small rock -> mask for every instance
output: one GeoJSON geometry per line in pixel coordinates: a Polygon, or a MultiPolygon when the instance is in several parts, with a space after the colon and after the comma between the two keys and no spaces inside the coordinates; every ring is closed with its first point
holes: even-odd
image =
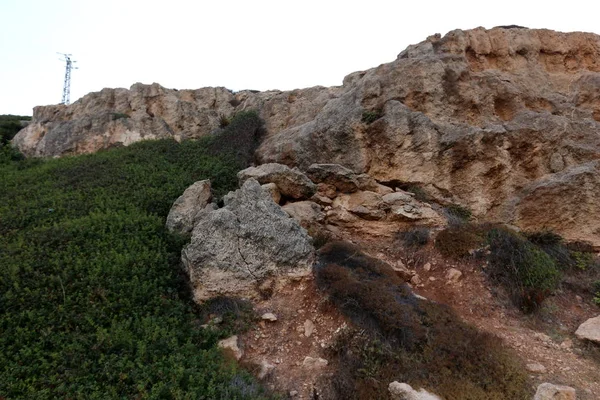
{"type": "Polygon", "coordinates": [[[577,295],[575,297],[578,302],[581,303],[583,300],[581,296],[577,295]]]}
{"type": "Polygon", "coordinates": [[[324,367],[328,365],[328,361],[322,358],[315,358],[307,356],[302,363],[304,367],[311,368],[320,368],[324,367]]]}
{"type": "Polygon", "coordinates": [[[291,390],[289,393],[290,398],[291,397],[294,397],[298,395],[298,391],[294,390],[291,390]]]}
{"type": "Polygon", "coordinates": [[[447,271],[446,276],[447,280],[451,282],[458,282],[462,276],[462,272],[460,270],[453,268],[451,268],[447,271]]]}
{"type": "Polygon", "coordinates": [[[419,391],[414,390],[411,386],[405,383],[400,383],[396,381],[390,383],[388,387],[388,391],[389,391],[393,400],[441,400],[441,398],[434,394],[428,392],[424,389],[421,388],[419,391]]]}
{"type": "Polygon", "coordinates": [[[564,349],[571,349],[573,345],[573,343],[571,339],[565,339],[560,345],[561,348],[564,349]]]}
{"type": "Polygon", "coordinates": [[[310,337],[314,331],[314,324],[312,321],[307,319],[304,323],[304,334],[306,337],[310,337]]]}
{"type": "Polygon", "coordinates": [[[269,322],[274,322],[278,320],[277,316],[275,314],[271,313],[264,313],[261,317],[262,320],[271,321],[269,322]]]}
{"type": "Polygon", "coordinates": [[[530,372],[535,373],[544,373],[546,372],[546,368],[541,364],[537,363],[531,363],[526,365],[526,369],[530,372]]]}
{"type": "Polygon", "coordinates": [[[538,386],[535,396],[533,400],[576,400],[576,392],[574,388],[566,386],[555,385],[550,383],[543,383],[538,386]]]}
{"type": "Polygon", "coordinates": [[[413,285],[417,285],[421,284],[421,280],[419,276],[420,275],[415,274],[411,279],[410,281],[413,285]]]}
{"type": "Polygon", "coordinates": [[[238,344],[238,337],[239,336],[235,335],[225,339],[218,342],[218,347],[222,348],[227,351],[230,351],[237,360],[241,359],[243,352],[240,348],[238,344]]]}
{"type": "Polygon", "coordinates": [[[275,368],[274,364],[270,364],[267,360],[261,360],[260,365],[260,370],[258,374],[258,380],[262,380],[268,376],[275,368]]]}
{"type": "Polygon", "coordinates": [[[433,277],[429,277],[429,281],[433,282],[436,281],[436,278],[432,276],[433,277]]]}
{"type": "Polygon", "coordinates": [[[424,271],[429,272],[431,269],[431,263],[427,262],[429,263],[426,263],[423,267],[424,271]]]}

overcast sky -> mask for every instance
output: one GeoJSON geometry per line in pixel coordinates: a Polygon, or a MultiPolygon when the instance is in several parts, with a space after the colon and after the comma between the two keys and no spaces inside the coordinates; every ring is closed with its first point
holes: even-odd
{"type": "Polygon", "coordinates": [[[392,60],[408,45],[419,42],[434,33],[444,34],[451,30],[514,24],[535,28],[547,28],[562,31],[583,31],[599,33],[598,13],[591,0],[551,1],[509,0],[492,2],[478,1],[354,1],[304,0],[300,1],[236,0],[189,1],[175,0],[154,1],[150,0],[0,0],[0,114],[31,115],[33,106],[60,103],[62,94],[64,66],[56,52],[71,53],[79,68],[72,73],[71,102],[90,92],[107,87],[130,87],[134,82],[159,83],[165,87],[182,89],[209,86],[224,86],[232,90],[253,89],[259,90],[276,89],[284,90],[320,85],[340,85],[345,75],[354,71],[367,69],[392,60]]]}

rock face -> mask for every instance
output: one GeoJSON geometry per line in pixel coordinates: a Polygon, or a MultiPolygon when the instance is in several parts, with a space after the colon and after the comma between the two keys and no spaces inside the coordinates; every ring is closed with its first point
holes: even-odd
{"type": "MultiPolygon", "coordinates": [[[[600,247],[600,185],[598,175],[600,151],[600,36],[586,33],[562,33],[546,30],[479,28],[470,31],[455,30],[444,36],[434,35],[400,53],[394,62],[346,76],[342,87],[305,89],[288,92],[231,92],[223,88],[209,88],[181,91],[137,84],[130,89],[108,89],[88,95],[70,106],[36,107],[32,123],[15,137],[14,142],[25,155],[48,156],[90,152],[147,138],[173,137],[178,140],[206,135],[218,126],[220,115],[230,116],[237,111],[251,108],[259,110],[268,132],[257,154],[262,163],[276,162],[306,170],[313,164],[339,164],[356,174],[367,173],[380,183],[420,185],[434,197],[468,206],[476,216],[512,224],[523,229],[551,229],[571,240],[586,240],[600,247]]],[[[373,187],[361,189],[376,192],[373,187]]]]}
{"type": "Polygon", "coordinates": [[[538,386],[534,399],[535,400],[576,400],[576,393],[575,389],[570,387],[566,386],[555,385],[550,383],[543,383],[538,386]]]}
{"type": "Polygon", "coordinates": [[[175,201],[167,217],[166,226],[169,231],[184,234],[190,233],[194,227],[198,213],[203,211],[212,199],[211,185],[209,180],[203,180],[195,183],[186,189],[182,195],[175,201]]]}
{"type": "Polygon", "coordinates": [[[589,319],[580,325],[575,333],[575,334],[579,339],[592,341],[600,344],[600,315],[596,317],[589,319]]]}
{"type": "Polygon", "coordinates": [[[596,161],[600,156],[600,99],[597,95],[600,86],[600,36],[583,33],[559,33],[547,30],[480,28],[468,31],[455,30],[442,37],[435,35],[403,51],[395,61],[367,71],[353,73],[345,78],[342,93],[328,103],[314,119],[302,125],[291,127],[268,137],[258,151],[263,162],[281,161],[307,168],[314,163],[338,163],[356,172],[366,172],[380,182],[394,182],[422,185],[431,195],[468,206],[476,215],[530,229],[550,228],[571,240],[588,240],[600,246],[600,228],[599,199],[600,194],[596,161]]]}
{"type": "Polygon", "coordinates": [[[92,153],[101,149],[129,144],[146,139],[173,138],[177,141],[205,136],[219,127],[221,116],[228,117],[239,111],[251,109],[259,110],[269,132],[274,132],[310,121],[331,98],[337,96],[339,88],[315,87],[301,90],[256,92],[252,91],[242,91],[235,93],[223,87],[211,87],[194,90],[178,90],[165,88],[155,83],[151,85],[136,83],[129,89],[119,88],[90,93],[68,106],[58,105],[34,107],[32,122],[16,136],[13,142],[25,156],[58,156],[72,154],[92,153]]]}
{"type": "Polygon", "coordinates": [[[314,257],[314,249],[310,238],[304,230],[278,206],[256,180],[248,179],[240,189],[225,196],[223,208],[200,213],[192,234],[191,243],[182,250],[182,260],[194,289],[195,300],[202,301],[217,295],[232,295],[251,298],[259,298],[267,291],[277,290],[289,278],[307,275],[310,271],[314,257]]]}

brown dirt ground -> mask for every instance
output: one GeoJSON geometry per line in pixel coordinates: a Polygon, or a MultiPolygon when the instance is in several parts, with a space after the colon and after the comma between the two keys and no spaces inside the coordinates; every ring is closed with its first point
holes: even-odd
{"type": "MultiPolygon", "coordinates": [[[[338,235],[361,246],[366,253],[397,265],[399,259],[419,276],[421,283],[414,288],[416,293],[431,300],[451,306],[464,320],[480,329],[497,335],[520,356],[525,364],[538,363],[546,368],[545,373],[530,373],[535,386],[544,382],[568,385],[577,389],[578,399],[589,400],[600,399],[600,348],[581,342],[573,334],[581,322],[600,313],[599,308],[592,303],[591,298],[579,298],[566,288],[546,301],[542,309],[534,315],[525,315],[515,308],[503,293],[488,284],[481,267],[482,261],[446,261],[430,246],[417,254],[399,256],[398,249],[388,232],[378,235],[348,229],[339,231],[338,235]],[[446,275],[449,268],[455,268],[463,272],[458,282],[449,282],[446,275]]],[[[294,282],[268,300],[255,304],[258,313],[273,312],[279,319],[274,322],[263,321],[240,338],[245,354],[241,361],[251,367],[266,361],[275,367],[263,380],[271,389],[295,399],[313,399],[318,391],[317,383],[333,373],[331,364],[323,367],[311,367],[303,365],[304,357],[325,358],[324,351],[335,337],[337,331],[344,328],[348,321],[327,300],[317,288],[311,276],[294,282]],[[305,320],[312,321],[315,328],[310,337],[305,336],[305,320]]]]}

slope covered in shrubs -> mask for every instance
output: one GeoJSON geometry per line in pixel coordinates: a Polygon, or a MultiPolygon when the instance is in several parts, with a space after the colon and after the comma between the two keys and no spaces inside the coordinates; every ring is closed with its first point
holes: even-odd
{"type": "Polygon", "coordinates": [[[531,397],[527,375],[516,356],[505,350],[497,337],[480,332],[464,323],[446,306],[416,297],[387,264],[364,254],[356,246],[343,242],[332,242],[321,248],[316,273],[318,285],[357,327],[340,336],[329,357],[337,360],[338,371],[331,381],[336,398],[351,399],[366,399],[387,398],[387,385],[394,380],[425,388],[448,400],[495,399],[527,399],[531,397]]]}
{"type": "Polygon", "coordinates": [[[178,268],[182,239],[169,235],[163,226],[170,206],[189,184],[201,179],[211,179],[217,197],[236,187],[236,172],[246,165],[214,144],[222,137],[218,135],[210,139],[178,143],[170,140],[146,142],[85,156],[51,160],[5,161],[0,169],[0,398],[50,399],[175,398],[219,399],[265,398],[262,390],[245,374],[224,360],[214,344],[227,332],[201,329],[200,314],[195,311],[178,268]]]}

